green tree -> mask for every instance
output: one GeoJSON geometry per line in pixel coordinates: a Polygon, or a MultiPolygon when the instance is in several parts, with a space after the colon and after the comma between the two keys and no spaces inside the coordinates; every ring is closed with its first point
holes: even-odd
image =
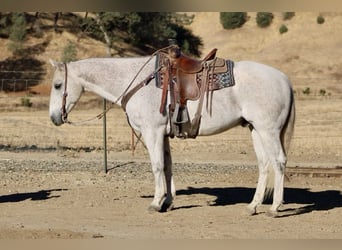
{"type": "Polygon", "coordinates": [[[12,25],[10,31],[9,38],[12,42],[8,44],[9,48],[14,54],[18,53],[22,50],[26,35],[26,21],[24,13],[13,13],[11,20],[12,20],[12,25]]]}
{"type": "Polygon", "coordinates": [[[11,18],[10,14],[0,12],[0,37],[8,38],[9,36],[11,24],[11,18]]]}
{"type": "Polygon", "coordinates": [[[77,51],[76,46],[73,42],[69,41],[68,41],[67,45],[64,47],[61,58],[61,61],[67,63],[65,62],[75,61],[77,58],[77,51]]]}
{"type": "MultiPolygon", "coordinates": [[[[85,30],[89,35],[106,43],[108,48],[111,48],[114,41],[123,41],[132,45],[140,49],[144,52],[149,54],[159,49],[168,45],[168,39],[176,39],[179,45],[185,52],[196,55],[200,55],[200,49],[203,44],[200,38],[192,34],[192,31],[183,26],[192,22],[193,16],[182,14],[167,12],[97,12],[96,15],[96,19],[88,18],[80,21],[80,25],[85,33],[85,30]]],[[[115,49],[120,50],[120,48],[115,49]]]]}
{"type": "Polygon", "coordinates": [[[241,27],[247,20],[247,12],[220,12],[220,22],[222,25],[224,29],[233,29],[241,27]]]}

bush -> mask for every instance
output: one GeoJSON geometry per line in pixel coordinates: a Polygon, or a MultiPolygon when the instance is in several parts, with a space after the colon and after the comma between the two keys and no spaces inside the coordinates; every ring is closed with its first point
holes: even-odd
{"type": "Polygon", "coordinates": [[[283,15],[283,20],[288,20],[292,19],[295,15],[295,12],[284,12],[283,15]]]}
{"type": "Polygon", "coordinates": [[[32,107],[32,103],[29,97],[27,96],[23,97],[21,99],[21,105],[25,107],[32,107]]]}
{"type": "Polygon", "coordinates": [[[326,94],[326,90],[324,89],[320,89],[319,93],[321,96],[325,96],[326,94]]]}
{"type": "Polygon", "coordinates": [[[280,34],[286,33],[288,30],[287,26],[283,24],[283,25],[280,26],[279,30],[280,34]]]}
{"type": "Polygon", "coordinates": [[[318,24],[323,24],[325,21],[324,17],[320,15],[321,16],[318,16],[316,21],[317,21],[318,24]]]}
{"type": "Polygon", "coordinates": [[[310,95],[311,91],[309,87],[307,87],[301,92],[306,95],[310,95]]]}
{"type": "Polygon", "coordinates": [[[220,22],[222,25],[224,29],[233,29],[241,27],[247,20],[247,12],[220,12],[220,22]]]}
{"type": "Polygon", "coordinates": [[[262,28],[266,27],[270,25],[274,17],[274,15],[270,12],[258,12],[257,14],[256,21],[258,26],[262,28]]]}

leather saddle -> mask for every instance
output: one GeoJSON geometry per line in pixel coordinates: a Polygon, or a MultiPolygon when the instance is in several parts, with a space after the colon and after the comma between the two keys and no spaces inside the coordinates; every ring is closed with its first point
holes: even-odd
{"type": "Polygon", "coordinates": [[[208,101],[208,92],[218,89],[214,83],[214,75],[217,74],[227,72],[228,68],[226,60],[216,57],[217,48],[213,49],[208,55],[201,60],[190,57],[182,53],[180,48],[176,45],[170,47],[167,53],[161,52],[158,55],[158,63],[161,68],[159,75],[159,83],[162,90],[162,96],[160,108],[160,112],[164,114],[168,90],[170,93],[170,100],[169,111],[172,131],[170,136],[176,136],[182,138],[195,138],[198,134],[204,97],[207,93],[207,103],[208,101]],[[190,120],[187,109],[187,101],[189,100],[194,101],[199,100],[197,111],[192,121],[190,120]]]}

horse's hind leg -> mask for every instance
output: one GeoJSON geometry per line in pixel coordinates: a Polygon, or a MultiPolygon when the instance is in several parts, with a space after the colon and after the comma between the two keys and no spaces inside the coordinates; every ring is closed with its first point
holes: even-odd
{"type": "Polygon", "coordinates": [[[272,131],[261,131],[263,132],[258,131],[266,154],[267,154],[267,158],[272,166],[274,171],[274,185],[273,202],[268,215],[276,217],[279,208],[283,202],[284,180],[286,161],[286,156],[284,152],[280,137],[280,133],[277,129],[272,131]]]}
{"type": "Polygon", "coordinates": [[[256,190],[252,201],[247,207],[248,213],[251,215],[255,215],[257,207],[263,202],[266,188],[267,184],[268,172],[267,165],[268,163],[267,156],[264,150],[264,146],[261,140],[260,136],[254,128],[251,133],[252,135],[254,149],[258,160],[258,164],[259,174],[256,190]]]}

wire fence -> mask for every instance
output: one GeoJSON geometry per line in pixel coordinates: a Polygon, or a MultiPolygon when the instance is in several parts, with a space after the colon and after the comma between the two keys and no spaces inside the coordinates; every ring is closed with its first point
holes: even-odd
{"type": "Polygon", "coordinates": [[[10,79],[2,78],[0,84],[0,91],[12,92],[25,91],[29,91],[32,86],[35,86],[42,82],[42,80],[34,79],[18,79],[14,78],[10,79]]]}
{"type": "MultiPolygon", "coordinates": [[[[297,111],[296,131],[293,139],[292,152],[299,155],[308,153],[319,154],[332,158],[341,157],[342,147],[342,86],[339,80],[318,78],[292,77],[297,99],[304,102],[296,105],[297,111]],[[322,100],[328,100],[325,102],[316,102],[312,104],[304,100],[312,98],[322,100]],[[302,91],[311,86],[311,92],[306,94],[302,91]],[[308,108],[304,103],[315,105],[308,108]],[[327,93],[323,94],[321,89],[325,89],[327,93]]],[[[103,150],[103,126],[102,121],[97,121],[91,124],[86,124],[78,127],[66,126],[56,127],[51,123],[48,113],[48,96],[42,97],[38,95],[33,95],[30,100],[34,102],[39,99],[43,104],[39,110],[33,110],[29,108],[8,111],[0,109],[2,120],[0,124],[0,150],[30,149],[55,150],[59,148],[88,151],[103,150]]],[[[228,132],[223,135],[197,138],[195,142],[187,140],[183,141],[176,140],[172,142],[173,147],[182,148],[184,152],[195,149],[199,152],[214,151],[233,152],[237,154],[254,153],[252,141],[248,130],[240,128],[232,132],[228,132]]],[[[121,109],[115,109],[107,115],[108,131],[108,152],[123,152],[131,150],[131,135],[127,120],[121,109]]],[[[17,100],[21,97],[25,97],[32,87],[44,82],[40,79],[8,79],[0,77],[1,91],[5,91],[12,93],[22,91],[17,95],[0,95],[0,105],[6,105],[12,100],[17,100]]],[[[90,106],[85,110],[77,107],[71,115],[76,121],[90,118],[101,112],[101,106],[90,106]]],[[[146,154],[146,150],[141,145],[137,148],[146,154]]],[[[18,101],[16,107],[22,106],[18,101]]]]}

